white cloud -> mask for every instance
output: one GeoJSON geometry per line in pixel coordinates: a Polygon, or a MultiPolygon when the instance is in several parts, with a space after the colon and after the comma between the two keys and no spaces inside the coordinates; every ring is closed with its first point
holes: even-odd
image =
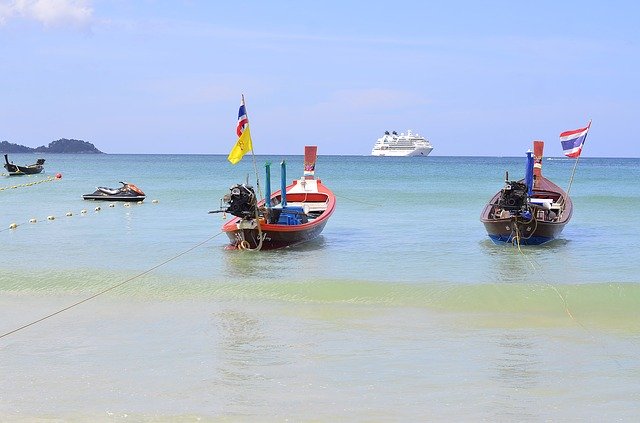
{"type": "Polygon", "coordinates": [[[11,19],[23,19],[34,20],[48,27],[54,26],[69,25],[85,26],[91,22],[93,14],[90,0],[12,0],[0,2],[0,25],[5,23],[11,19]]]}

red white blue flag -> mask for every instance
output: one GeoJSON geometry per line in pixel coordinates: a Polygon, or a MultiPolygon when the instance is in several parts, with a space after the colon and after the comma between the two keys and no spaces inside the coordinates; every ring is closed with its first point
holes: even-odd
{"type": "Polygon", "coordinates": [[[236,130],[237,135],[239,138],[242,134],[245,128],[248,124],[248,118],[246,112],[244,100],[244,97],[242,97],[240,106],[238,114],[238,120],[236,130]]]}
{"type": "Polygon", "coordinates": [[[573,158],[576,158],[580,156],[583,146],[587,136],[589,128],[590,130],[591,120],[586,127],[577,129],[563,132],[560,135],[560,140],[562,145],[563,151],[565,156],[573,158]]]}
{"type": "Polygon", "coordinates": [[[238,114],[238,119],[236,129],[236,131],[238,138],[227,159],[233,164],[238,163],[247,152],[252,151],[252,143],[246,110],[244,100],[244,96],[242,96],[241,102],[238,114]]]}

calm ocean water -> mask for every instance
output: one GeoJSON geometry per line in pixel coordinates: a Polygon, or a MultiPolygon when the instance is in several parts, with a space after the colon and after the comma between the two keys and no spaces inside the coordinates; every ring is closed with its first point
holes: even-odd
{"type": "MultiPolygon", "coordinates": [[[[232,167],[222,155],[46,155],[46,174],[17,178],[0,177],[0,188],[41,181],[59,172],[63,179],[0,191],[0,335],[134,277],[117,289],[0,340],[0,420],[64,419],[74,421],[227,419],[231,420],[402,421],[635,421],[640,411],[640,212],[640,159],[581,158],[571,192],[575,211],[561,238],[545,246],[516,248],[491,244],[478,217],[486,201],[502,186],[506,169],[513,179],[523,176],[524,158],[435,157],[421,158],[388,158],[349,156],[319,156],[316,173],[337,195],[337,209],[319,240],[295,248],[256,254],[224,250],[226,236],[219,234],[221,215],[208,215],[233,183],[255,178],[250,156],[232,167]],[[148,194],[144,204],[127,207],[81,200],[98,185],[117,187],[120,180],[133,182],[148,194]],[[135,277],[209,239],[205,244],[143,275],[135,277]]],[[[574,161],[545,158],[542,173],[566,189],[574,161]]],[[[289,179],[300,176],[302,156],[286,156],[289,179]]],[[[263,184],[263,162],[279,163],[283,156],[256,157],[263,184]]],[[[33,163],[35,155],[13,155],[16,164],[33,163]]],[[[279,182],[279,167],[272,166],[273,186],[279,182]]]]}

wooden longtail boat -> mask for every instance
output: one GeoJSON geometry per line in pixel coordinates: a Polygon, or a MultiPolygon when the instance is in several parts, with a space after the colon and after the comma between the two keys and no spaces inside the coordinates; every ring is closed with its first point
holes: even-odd
{"type": "Polygon", "coordinates": [[[4,168],[5,168],[10,176],[36,174],[41,173],[44,169],[44,165],[45,159],[37,159],[36,163],[31,165],[21,166],[10,163],[7,154],[4,154],[5,160],[4,168]]]}
{"type": "Polygon", "coordinates": [[[562,231],[571,218],[573,210],[572,202],[568,194],[556,184],[542,176],[542,160],[544,145],[543,141],[534,141],[534,153],[528,152],[527,171],[524,179],[517,181],[508,181],[508,173],[505,179],[505,186],[493,196],[483,210],[480,218],[490,238],[496,243],[516,243],[526,245],[539,245],[555,239],[562,231]]]}
{"type": "Polygon", "coordinates": [[[313,239],[319,236],[335,209],[336,202],[334,193],[314,176],[317,150],[316,146],[305,146],[305,169],[302,177],[286,186],[286,165],[284,160],[281,165],[281,189],[270,194],[270,163],[265,164],[267,176],[265,199],[258,201],[252,187],[246,184],[234,185],[221,201],[221,209],[210,213],[225,212],[235,216],[221,227],[231,241],[227,249],[256,250],[269,250],[293,246],[313,239]]]}

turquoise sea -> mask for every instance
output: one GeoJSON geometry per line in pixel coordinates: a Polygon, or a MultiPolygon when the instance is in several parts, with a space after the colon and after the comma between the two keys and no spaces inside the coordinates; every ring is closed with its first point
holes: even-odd
{"type": "MultiPolygon", "coordinates": [[[[571,190],[575,214],[560,238],[541,247],[496,246],[488,238],[478,217],[485,203],[503,184],[506,169],[513,179],[523,176],[524,157],[456,157],[394,158],[319,155],[315,174],[337,194],[337,209],[319,239],[295,248],[257,253],[223,250],[228,239],[220,233],[222,216],[210,214],[233,183],[256,179],[250,155],[234,166],[218,155],[46,155],[45,174],[20,178],[0,176],[0,336],[117,285],[106,293],[0,339],[0,421],[638,421],[640,401],[640,159],[581,158],[571,190]],[[118,186],[118,181],[131,181],[148,194],[144,203],[129,206],[83,201],[80,195],[93,192],[96,186],[118,186]],[[46,180],[61,172],[60,180],[46,180]]],[[[543,161],[543,174],[566,189],[574,161],[553,157],[543,161]]],[[[264,161],[287,161],[289,180],[302,172],[301,156],[256,156],[262,182],[264,161]]],[[[37,156],[13,154],[10,158],[17,164],[33,163],[37,156]]],[[[279,181],[279,166],[272,166],[273,180],[279,181]]]]}

